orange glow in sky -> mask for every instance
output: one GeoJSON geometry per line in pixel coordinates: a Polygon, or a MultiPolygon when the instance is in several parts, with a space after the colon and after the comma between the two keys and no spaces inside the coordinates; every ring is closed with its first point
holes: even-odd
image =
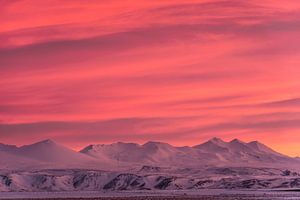
{"type": "Polygon", "coordinates": [[[247,141],[258,140],[283,153],[293,156],[300,156],[300,2],[296,0],[268,0],[264,1],[216,0],[114,0],[110,1],[52,0],[0,0],[0,142],[20,145],[50,138],[76,149],[92,143],[108,143],[119,141],[142,143],[149,140],[168,142],[175,145],[196,145],[212,137],[220,137],[226,140],[237,138],[247,141]]]}

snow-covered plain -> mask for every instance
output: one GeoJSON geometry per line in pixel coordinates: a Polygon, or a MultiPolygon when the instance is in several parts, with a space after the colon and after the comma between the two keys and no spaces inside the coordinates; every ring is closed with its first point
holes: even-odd
{"type": "Polygon", "coordinates": [[[141,200],[145,199],[150,200],[173,200],[175,199],[186,200],[250,200],[300,200],[300,192],[294,191],[283,191],[261,190],[196,190],[184,190],[162,191],[142,191],[139,190],[135,191],[123,191],[105,192],[101,191],[79,192],[19,192],[1,193],[0,199],[65,199],[100,199],[112,200],[116,199],[141,200]]]}

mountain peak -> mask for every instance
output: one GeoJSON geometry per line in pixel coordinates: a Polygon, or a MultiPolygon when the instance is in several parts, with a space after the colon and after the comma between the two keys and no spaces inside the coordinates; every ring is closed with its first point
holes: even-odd
{"type": "Polygon", "coordinates": [[[50,139],[45,139],[47,140],[43,140],[37,143],[51,144],[56,143],[54,141],[50,139]]]}
{"type": "Polygon", "coordinates": [[[236,138],[232,140],[228,143],[235,144],[244,144],[246,143],[242,141],[236,138]]]}
{"type": "Polygon", "coordinates": [[[53,148],[51,147],[61,146],[57,144],[57,143],[50,139],[45,139],[47,140],[43,140],[29,145],[25,145],[20,147],[21,149],[28,148],[51,148],[49,147],[53,148]]]}
{"type": "Polygon", "coordinates": [[[117,145],[130,146],[138,146],[138,144],[137,143],[129,142],[117,142],[115,143],[110,144],[113,145],[117,145]]]}
{"type": "Polygon", "coordinates": [[[170,149],[174,147],[170,145],[171,144],[160,142],[150,141],[148,142],[147,142],[141,146],[143,148],[151,151],[153,150],[166,149],[170,149]]]}
{"type": "Polygon", "coordinates": [[[200,149],[207,152],[222,152],[226,151],[227,143],[221,139],[219,138],[215,137],[201,144],[197,145],[192,148],[195,148],[200,149]]]}
{"type": "Polygon", "coordinates": [[[150,145],[161,144],[161,142],[153,141],[149,141],[143,144],[146,145],[150,145]]]}
{"type": "Polygon", "coordinates": [[[143,146],[171,146],[167,143],[154,141],[149,141],[145,143],[144,142],[143,146]]]}
{"type": "Polygon", "coordinates": [[[55,143],[54,141],[50,139],[45,139],[47,140],[44,140],[37,142],[31,145],[56,145],[56,141],[55,143]]]}
{"type": "Polygon", "coordinates": [[[221,139],[217,137],[213,137],[213,138],[208,141],[210,141],[214,143],[223,143],[225,142],[221,139]]]}
{"type": "Polygon", "coordinates": [[[252,141],[247,144],[251,145],[264,145],[258,141],[252,141]]]}
{"type": "Polygon", "coordinates": [[[89,145],[80,150],[79,152],[84,153],[85,153],[94,149],[95,149],[96,145],[92,144],[90,145],[89,145]]]}

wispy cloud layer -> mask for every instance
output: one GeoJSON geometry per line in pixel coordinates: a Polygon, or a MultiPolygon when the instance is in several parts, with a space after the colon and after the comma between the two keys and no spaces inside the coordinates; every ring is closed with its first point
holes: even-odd
{"type": "Polygon", "coordinates": [[[122,1],[118,0],[101,2],[93,0],[85,3],[78,1],[55,1],[19,0],[21,1],[0,1],[0,141],[20,144],[47,137],[59,140],[75,147],[89,143],[110,142],[121,140],[142,142],[146,140],[161,140],[181,144],[194,144],[213,136],[219,136],[229,139],[236,137],[252,140],[260,140],[291,155],[300,154],[295,150],[291,150],[285,147],[299,140],[299,113],[300,39],[300,3],[296,1],[283,2],[278,0],[252,1],[223,0],[151,1],[138,0],[122,1]]]}

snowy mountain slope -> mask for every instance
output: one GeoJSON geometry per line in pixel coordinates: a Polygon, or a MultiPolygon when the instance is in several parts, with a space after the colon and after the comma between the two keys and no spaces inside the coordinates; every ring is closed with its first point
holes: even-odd
{"type": "Polygon", "coordinates": [[[100,144],[98,145],[89,145],[79,152],[83,154],[84,154],[100,159],[114,160],[132,162],[143,159],[140,152],[139,153],[140,147],[140,145],[132,143],[128,143],[118,142],[119,143],[115,143],[107,145],[100,144]]]}
{"type": "Polygon", "coordinates": [[[19,168],[17,169],[29,169],[33,167],[41,166],[42,163],[39,162],[30,158],[25,158],[17,155],[2,151],[0,151],[0,169],[5,169],[7,170],[19,168]]]}
{"type": "Polygon", "coordinates": [[[86,156],[82,154],[78,154],[77,152],[67,148],[54,142],[50,140],[45,140],[40,142],[29,145],[22,146],[18,149],[17,153],[22,156],[25,157],[29,157],[39,161],[50,162],[55,162],[59,163],[64,162],[72,163],[74,162],[91,161],[91,158],[86,156]]]}
{"type": "Polygon", "coordinates": [[[46,140],[32,144],[19,147],[13,146],[5,146],[1,145],[0,152],[1,164],[0,169],[9,168],[15,169],[34,168],[38,169],[42,168],[94,168],[100,166],[105,168],[109,165],[104,162],[90,157],[67,148],[54,142],[50,140],[46,140]]]}
{"type": "Polygon", "coordinates": [[[0,143],[0,151],[10,152],[11,153],[15,153],[18,149],[18,147],[14,145],[8,145],[0,143]]]}
{"type": "Polygon", "coordinates": [[[222,140],[218,138],[212,138],[212,139],[199,145],[194,146],[194,148],[201,149],[201,150],[209,152],[214,153],[228,152],[227,145],[227,143],[222,140]]]}
{"type": "Polygon", "coordinates": [[[228,162],[240,164],[245,163],[265,164],[269,163],[273,163],[277,164],[289,162],[295,162],[295,159],[289,157],[276,152],[270,148],[256,141],[246,143],[237,139],[235,139],[229,142],[225,142],[217,138],[213,138],[207,142],[193,147],[201,150],[201,151],[214,154],[218,156],[220,160],[226,161],[228,162]]]}
{"type": "Polygon", "coordinates": [[[285,156],[284,155],[277,152],[263,144],[257,141],[251,141],[253,142],[249,142],[247,145],[251,148],[258,151],[263,152],[270,154],[276,155],[278,156],[282,156],[287,157],[285,156]]]}
{"type": "Polygon", "coordinates": [[[202,152],[197,149],[189,147],[175,147],[170,145],[166,143],[156,142],[148,142],[142,145],[131,143],[117,143],[106,145],[90,145],[79,152],[97,158],[109,160],[116,160],[124,165],[129,164],[147,165],[168,166],[172,165],[181,166],[185,166],[198,165],[203,162],[208,162],[212,157],[207,156],[207,153],[202,152]]]}

